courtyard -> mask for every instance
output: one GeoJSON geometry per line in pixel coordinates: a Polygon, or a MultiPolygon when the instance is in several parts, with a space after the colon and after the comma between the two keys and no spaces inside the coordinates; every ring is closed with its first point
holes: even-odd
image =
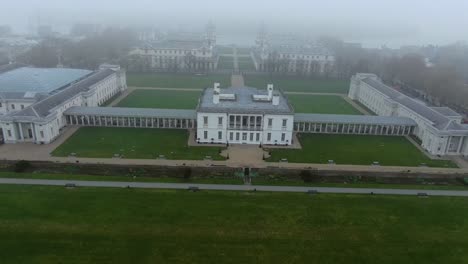
{"type": "Polygon", "coordinates": [[[2,223],[0,227],[0,258],[3,263],[217,263],[228,261],[239,263],[303,263],[312,261],[322,263],[463,263],[467,258],[466,241],[468,209],[467,198],[455,197],[433,197],[422,199],[412,196],[385,196],[321,194],[311,196],[299,193],[239,192],[214,191],[190,192],[186,191],[108,188],[80,188],[68,189],[61,187],[0,185],[0,191],[2,223]]]}
{"type": "Polygon", "coordinates": [[[127,73],[127,83],[129,87],[149,87],[172,88],[198,88],[200,89],[213,86],[213,83],[217,82],[221,84],[221,87],[226,87],[230,85],[230,80],[231,76],[228,74],[190,74],[178,73],[180,74],[172,73],[127,73]]]}
{"type": "Polygon", "coordinates": [[[158,158],[162,155],[165,159],[176,160],[202,160],[209,156],[214,160],[225,160],[219,154],[222,148],[214,147],[188,147],[189,132],[185,130],[167,129],[129,128],[84,127],[76,132],[66,141],[52,152],[52,156],[66,157],[73,153],[78,157],[99,158],[112,158],[116,154],[124,158],[135,159],[153,159],[158,158]]]}
{"type": "Polygon", "coordinates": [[[297,134],[303,149],[298,150],[290,149],[270,149],[271,157],[267,160],[274,163],[286,158],[288,162],[299,163],[317,163],[326,164],[331,159],[337,164],[370,165],[374,162],[379,162],[380,165],[387,166],[419,166],[422,164],[432,167],[457,167],[453,162],[445,160],[435,160],[431,159],[423,153],[415,146],[404,137],[390,136],[376,136],[313,134],[297,134]]]}
{"type": "Polygon", "coordinates": [[[118,107],[145,108],[154,108],[177,109],[194,109],[196,108],[201,91],[189,91],[167,90],[136,89],[130,93],[130,94],[117,104],[118,107]]]}
{"type": "MultiPolygon", "coordinates": [[[[135,89],[125,98],[116,105],[119,107],[146,108],[186,109],[194,109],[196,108],[201,91],[173,90],[143,89],[135,89]]],[[[291,94],[286,95],[297,113],[302,113],[335,114],[341,114],[360,115],[361,113],[343,98],[337,95],[318,95],[291,94]]]]}
{"type": "Polygon", "coordinates": [[[218,68],[221,69],[226,70],[230,70],[234,69],[234,57],[232,56],[220,56],[218,62],[218,68]]]}
{"type": "Polygon", "coordinates": [[[360,112],[344,99],[340,96],[334,95],[317,95],[289,94],[287,96],[289,101],[293,106],[296,113],[306,113],[329,114],[340,114],[357,115],[361,115],[361,112],[360,112]]]}
{"type": "Polygon", "coordinates": [[[349,81],[345,80],[317,79],[310,78],[297,76],[277,76],[273,77],[267,74],[263,75],[245,75],[245,82],[247,86],[255,87],[260,88],[266,87],[270,83],[274,84],[276,88],[282,89],[284,91],[300,92],[323,93],[334,93],[347,94],[349,89],[349,81]]]}

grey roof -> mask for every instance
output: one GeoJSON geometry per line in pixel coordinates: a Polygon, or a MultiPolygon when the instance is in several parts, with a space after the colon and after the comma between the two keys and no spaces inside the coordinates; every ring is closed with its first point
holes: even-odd
{"type": "Polygon", "coordinates": [[[65,111],[65,115],[89,115],[102,116],[125,117],[143,117],[166,118],[196,119],[196,110],[168,109],[142,108],[135,108],[113,107],[71,107],[65,111]]]}
{"type": "Polygon", "coordinates": [[[19,100],[36,101],[41,100],[46,97],[47,97],[47,93],[26,92],[0,92],[0,99],[5,100],[19,100]]]}
{"type": "Polygon", "coordinates": [[[323,114],[316,114],[296,113],[294,116],[294,122],[302,122],[325,123],[355,124],[378,125],[396,125],[417,126],[416,122],[409,118],[403,117],[381,116],[357,115],[345,115],[323,114]]]}
{"type": "Polygon", "coordinates": [[[0,92],[50,92],[67,85],[91,73],[91,71],[87,70],[58,68],[37,68],[23,67],[7,71],[0,74],[0,92]]]}
{"type": "Polygon", "coordinates": [[[73,84],[57,93],[50,96],[16,113],[12,114],[12,116],[21,117],[19,116],[28,117],[45,117],[49,115],[51,110],[64,102],[69,99],[78,94],[89,90],[91,86],[104,79],[114,73],[115,71],[109,69],[96,72],[84,79],[78,82],[73,84]]]}
{"type": "Polygon", "coordinates": [[[430,107],[434,110],[447,117],[461,117],[463,116],[456,112],[452,109],[448,107],[430,107]]]}
{"type": "Polygon", "coordinates": [[[293,114],[293,109],[285,96],[281,93],[277,93],[280,97],[279,105],[273,105],[272,102],[261,102],[253,100],[253,95],[267,95],[267,89],[262,90],[250,87],[230,87],[221,90],[221,94],[235,94],[237,100],[222,100],[217,104],[213,104],[213,88],[206,88],[203,92],[201,96],[197,111],[201,112],[216,113],[256,114],[293,114]]]}
{"type": "Polygon", "coordinates": [[[432,122],[435,128],[441,130],[449,130],[450,126],[451,120],[439,111],[437,111],[431,107],[427,106],[422,103],[418,102],[411,98],[405,95],[386,85],[381,82],[371,78],[366,78],[362,80],[365,83],[376,89],[387,96],[394,101],[422,116],[432,122]]]}

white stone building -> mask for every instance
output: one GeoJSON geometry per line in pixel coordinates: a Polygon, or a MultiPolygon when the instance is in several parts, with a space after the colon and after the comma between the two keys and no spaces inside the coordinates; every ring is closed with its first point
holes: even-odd
{"type": "Polygon", "coordinates": [[[224,89],[219,89],[219,84],[215,84],[213,88],[204,89],[197,108],[197,133],[196,140],[200,143],[207,143],[273,145],[291,145],[292,139],[294,116],[294,112],[286,97],[279,91],[273,91],[273,85],[268,85],[267,91],[249,87],[232,87],[224,89]]]}
{"type": "Polygon", "coordinates": [[[10,64],[0,67],[0,115],[4,115],[10,112],[19,111],[44,98],[70,83],[75,81],[91,73],[91,71],[78,69],[48,68],[38,68],[26,67],[19,64],[10,64]]]}
{"type": "Polygon", "coordinates": [[[326,48],[315,41],[309,41],[288,36],[285,38],[276,39],[269,37],[265,30],[261,30],[258,35],[252,58],[253,58],[256,70],[262,72],[273,72],[287,74],[314,75],[324,75],[331,72],[333,68],[335,60],[335,56],[326,48]]]}
{"type": "Polygon", "coordinates": [[[190,34],[170,34],[163,39],[156,41],[145,41],[140,46],[136,47],[130,51],[129,56],[137,59],[139,64],[144,64],[147,70],[158,72],[210,72],[216,70],[219,57],[215,49],[216,41],[216,36],[215,29],[213,24],[208,24],[205,33],[196,35],[190,34]]]}
{"type": "Polygon", "coordinates": [[[375,74],[364,74],[360,73],[352,77],[350,86],[349,97],[361,103],[380,116],[384,116],[407,117],[412,119],[417,125],[413,132],[414,135],[422,141],[421,146],[431,154],[436,155],[468,155],[468,125],[462,124],[462,116],[451,109],[447,107],[433,107],[425,105],[424,103],[411,98],[392,88],[382,83],[375,74]]]}
{"type": "MultiPolygon", "coordinates": [[[[63,72],[62,69],[47,69],[54,73],[47,76],[43,81],[41,89],[50,90],[48,93],[44,94],[35,102],[32,101],[23,107],[16,109],[19,107],[11,108],[12,104],[8,103],[10,108],[4,115],[0,117],[0,125],[3,135],[4,143],[33,142],[39,144],[45,144],[49,143],[59,136],[63,129],[67,124],[64,112],[68,109],[75,106],[99,106],[120,92],[127,88],[125,73],[117,66],[104,65],[100,70],[93,72],[85,71],[86,74],[77,79],[66,77],[63,75],[69,75],[69,72],[63,72]],[[60,83],[58,88],[56,83],[60,83]]],[[[29,78],[29,69],[25,75],[19,74],[15,77],[29,78]]],[[[42,71],[39,69],[31,69],[31,71],[42,71]]],[[[38,85],[38,83],[33,83],[30,85],[38,85]]],[[[8,80],[14,83],[14,80],[8,80]]]]}

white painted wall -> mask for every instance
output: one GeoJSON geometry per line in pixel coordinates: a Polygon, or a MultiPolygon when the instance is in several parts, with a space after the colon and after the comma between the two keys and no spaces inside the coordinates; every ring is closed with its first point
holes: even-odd
{"type": "MultiPolygon", "coordinates": [[[[103,103],[119,92],[126,89],[128,87],[122,82],[125,82],[125,72],[120,73],[120,75],[116,72],[90,87],[90,91],[79,94],[65,101],[53,109],[53,114],[50,115],[42,120],[27,123],[24,127],[29,126],[33,128],[35,138],[34,142],[38,144],[48,144],[60,135],[62,128],[67,125],[63,113],[69,108],[73,106],[97,106],[103,103]]],[[[3,121],[0,122],[0,126],[4,133],[5,143],[15,143],[29,140],[20,140],[20,136],[17,123],[3,121]],[[7,133],[10,129],[11,136],[7,133]]],[[[24,128],[23,131],[27,131],[24,128]]]]}

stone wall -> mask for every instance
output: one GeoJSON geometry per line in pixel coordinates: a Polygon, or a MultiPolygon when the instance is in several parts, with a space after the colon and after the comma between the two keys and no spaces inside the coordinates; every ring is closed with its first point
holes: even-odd
{"type": "MultiPolygon", "coordinates": [[[[254,168],[250,170],[250,174],[254,183],[257,180],[264,182],[287,181],[294,182],[303,181],[319,183],[324,182],[332,183],[357,182],[407,184],[463,184],[464,180],[468,175],[463,174],[445,173],[447,174],[439,173],[425,174],[408,171],[393,172],[343,171],[323,170],[313,169],[305,170],[268,167],[270,168],[254,168]]],[[[37,173],[51,173],[89,175],[116,176],[159,177],[177,177],[182,178],[190,167],[190,177],[195,178],[236,178],[243,177],[244,170],[240,168],[235,168],[223,166],[200,167],[172,166],[128,165],[89,164],[75,163],[63,163],[41,162],[34,161],[26,168],[24,172],[37,173]]],[[[14,171],[16,162],[12,161],[0,161],[0,171],[14,171]]]]}

